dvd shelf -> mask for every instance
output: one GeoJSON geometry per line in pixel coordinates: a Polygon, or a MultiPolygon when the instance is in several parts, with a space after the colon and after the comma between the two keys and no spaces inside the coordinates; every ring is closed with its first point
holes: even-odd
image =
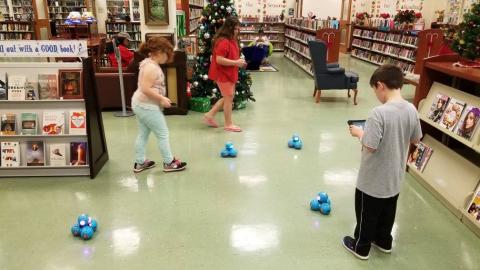
{"type": "Polygon", "coordinates": [[[243,45],[247,45],[261,36],[263,37],[266,36],[273,46],[273,50],[276,52],[284,52],[285,34],[285,24],[280,22],[242,22],[240,29],[240,35],[239,37],[243,45]],[[259,30],[263,30],[263,34],[259,34],[259,30]]]}
{"type": "Polygon", "coordinates": [[[419,72],[421,63],[418,59],[422,59],[431,55],[438,49],[444,36],[437,30],[411,31],[392,30],[386,31],[375,28],[360,26],[355,25],[352,34],[351,44],[352,50],[352,56],[377,65],[381,65],[385,63],[392,63],[402,68],[407,75],[419,72]]]}
{"type": "Polygon", "coordinates": [[[449,210],[467,226],[480,237],[480,216],[474,217],[470,212],[471,202],[480,196],[480,96],[474,89],[480,82],[480,71],[473,69],[456,68],[452,64],[460,60],[459,55],[444,55],[427,58],[422,69],[420,83],[415,93],[414,103],[418,109],[424,135],[423,142],[431,147],[433,152],[429,162],[423,171],[408,165],[409,172],[449,210]]]}
{"type": "Polygon", "coordinates": [[[140,22],[108,22],[107,20],[106,25],[106,32],[109,39],[111,39],[120,32],[127,32],[130,36],[132,40],[130,42],[130,48],[134,50],[137,50],[141,42],[141,37],[140,22]]]}
{"type": "Polygon", "coordinates": [[[96,89],[93,78],[93,67],[91,58],[85,58],[82,63],[76,63],[18,62],[0,63],[0,80],[8,81],[6,92],[0,92],[0,120],[1,124],[0,135],[0,177],[45,176],[89,176],[93,179],[108,159],[108,155],[100,112],[97,106],[96,89]]]}

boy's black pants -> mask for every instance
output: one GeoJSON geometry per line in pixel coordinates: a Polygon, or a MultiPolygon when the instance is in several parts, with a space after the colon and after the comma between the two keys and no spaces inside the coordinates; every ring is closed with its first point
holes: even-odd
{"type": "Polygon", "coordinates": [[[356,246],[356,252],[363,255],[368,254],[371,246],[371,242],[374,242],[381,247],[385,249],[391,249],[393,239],[391,233],[395,218],[397,201],[399,194],[393,197],[387,198],[378,198],[370,196],[361,191],[356,188],[355,197],[355,207],[357,224],[355,230],[354,235],[356,246]]]}

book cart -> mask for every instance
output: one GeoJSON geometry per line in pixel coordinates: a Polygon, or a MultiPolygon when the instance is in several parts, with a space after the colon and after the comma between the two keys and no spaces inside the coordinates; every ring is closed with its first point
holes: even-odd
{"type": "Polygon", "coordinates": [[[327,63],[335,63],[339,61],[340,42],[341,38],[339,29],[331,28],[331,21],[325,20],[308,20],[301,18],[289,18],[285,24],[286,28],[285,35],[286,40],[285,47],[285,57],[293,62],[310,75],[313,76],[312,60],[311,59],[308,45],[308,41],[313,40],[321,40],[325,42],[328,48],[327,55],[327,63]]]}
{"type": "Polygon", "coordinates": [[[477,128],[471,136],[471,140],[465,138],[431,120],[429,116],[438,94],[444,95],[454,99],[460,100],[473,107],[480,108],[480,91],[478,87],[480,83],[480,69],[453,67],[453,63],[459,60],[457,55],[435,56],[425,59],[421,79],[415,97],[414,104],[418,106],[421,123],[424,134],[423,142],[433,149],[433,154],[422,173],[413,166],[408,165],[408,171],[428,190],[438,199],[457,217],[480,237],[480,219],[467,212],[475,193],[479,193],[480,169],[480,128],[477,128]]]}
{"type": "Polygon", "coordinates": [[[37,81],[39,74],[57,74],[57,83],[59,91],[63,87],[58,73],[64,71],[81,71],[81,83],[80,98],[74,98],[66,96],[62,99],[16,100],[0,100],[0,116],[8,114],[16,114],[16,126],[14,135],[0,135],[0,142],[19,142],[19,166],[13,167],[5,167],[0,163],[0,177],[54,176],[89,176],[93,179],[108,160],[108,154],[103,125],[101,113],[98,107],[96,86],[94,77],[93,62],[91,58],[83,58],[81,62],[0,62],[0,76],[7,74],[7,78],[11,78],[16,75],[25,76],[28,80],[37,81]],[[46,111],[59,111],[65,113],[64,123],[66,127],[61,135],[44,135],[43,116],[46,111]],[[26,145],[31,141],[38,142],[43,142],[43,157],[44,161],[41,166],[27,166],[27,160],[26,145]],[[73,111],[85,111],[85,134],[70,134],[69,115],[73,111]],[[31,113],[37,115],[36,133],[31,135],[22,135],[23,129],[21,117],[22,113],[31,113]],[[59,165],[51,166],[50,145],[65,145],[65,160],[59,165]],[[85,164],[79,163],[71,165],[71,147],[74,142],[86,144],[85,153],[78,153],[77,157],[83,155],[85,159],[85,164]]]}
{"type": "Polygon", "coordinates": [[[439,29],[432,29],[420,31],[390,30],[381,30],[375,27],[371,27],[354,25],[351,39],[351,56],[376,65],[382,65],[386,63],[392,63],[402,68],[407,75],[419,74],[422,69],[422,61],[416,61],[424,58],[436,55],[443,41],[443,32],[439,29]]]}

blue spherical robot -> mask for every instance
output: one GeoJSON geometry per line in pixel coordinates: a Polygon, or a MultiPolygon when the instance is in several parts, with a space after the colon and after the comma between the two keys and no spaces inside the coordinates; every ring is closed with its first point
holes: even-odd
{"type": "Polygon", "coordinates": [[[331,211],[331,205],[327,203],[324,203],[320,205],[320,212],[325,215],[329,215],[331,211]]]}
{"type": "Polygon", "coordinates": [[[312,201],[311,199],[310,206],[311,210],[314,211],[320,211],[320,202],[319,204],[318,200],[314,199],[312,201]]]}
{"type": "Polygon", "coordinates": [[[221,154],[221,157],[236,157],[238,153],[238,152],[233,145],[234,144],[229,142],[225,144],[225,149],[222,150],[220,154],[221,154]]]}
{"type": "Polygon", "coordinates": [[[88,240],[92,238],[94,233],[94,232],[93,228],[89,226],[84,226],[86,227],[81,228],[80,235],[81,238],[85,240],[88,240]]]}
{"type": "Polygon", "coordinates": [[[323,203],[327,203],[329,200],[328,194],[324,192],[319,192],[317,198],[321,204],[323,203]]]}
{"type": "Polygon", "coordinates": [[[87,214],[84,214],[80,215],[77,219],[77,224],[81,227],[79,228],[83,228],[83,227],[88,225],[89,216],[87,214]]]}
{"type": "Polygon", "coordinates": [[[91,220],[88,225],[92,228],[94,232],[96,232],[98,225],[97,221],[95,219],[91,219],[91,220]]]}
{"type": "Polygon", "coordinates": [[[80,235],[81,228],[80,228],[79,224],[74,224],[71,228],[71,233],[76,237],[80,235]]]}
{"type": "Polygon", "coordinates": [[[293,137],[288,141],[288,147],[290,148],[294,148],[298,150],[300,150],[302,148],[303,144],[298,135],[294,134],[296,135],[291,136],[293,137]]]}

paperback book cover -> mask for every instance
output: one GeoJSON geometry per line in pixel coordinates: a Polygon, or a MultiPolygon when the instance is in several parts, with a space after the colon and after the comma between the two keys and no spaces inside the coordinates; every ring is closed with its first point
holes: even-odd
{"type": "Polygon", "coordinates": [[[44,111],[43,114],[43,124],[42,122],[43,127],[42,130],[44,135],[59,135],[64,134],[65,120],[65,113],[62,111],[44,111]]]}
{"type": "Polygon", "coordinates": [[[424,169],[434,150],[427,145],[422,142],[419,142],[411,148],[407,159],[407,163],[412,166],[413,166],[418,170],[422,173],[424,169]]]}
{"type": "Polygon", "coordinates": [[[7,73],[0,73],[0,100],[7,100],[7,73]]]}
{"type": "Polygon", "coordinates": [[[16,167],[20,166],[20,163],[19,142],[2,142],[0,143],[0,147],[1,155],[0,153],[1,163],[1,167],[16,167]]]}
{"type": "Polygon", "coordinates": [[[479,186],[473,195],[472,198],[471,202],[468,207],[467,211],[469,215],[471,215],[478,224],[480,224],[480,186],[479,186]]]}
{"type": "Polygon", "coordinates": [[[87,163],[87,142],[71,142],[70,145],[70,165],[77,166],[82,165],[86,165],[87,163]]]}
{"type": "Polygon", "coordinates": [[[25,100],[39,100],[38,85],[38,83],[37,82],[27,81],[25,84],[25,100]]]}
{"type": "Polygon", "coordinates": [[[65,166],[66,164],[66,145],[64,144],[50,144],[49,149],[49,165],[52,166],[65,166]]]}
{"type": "Polygon", "coordinates": [[[429,119],[437,123],[439,123],[441,118],[450,99],[447,95],[437,94],[431,107],[430,108],[429,115],[429,119]]]}
{"type": "Polygon", "coordinates": [[[0,135],[15,135],[16,133],[16,114],[10,113],[6,113],[8,114],[3,114],[1,117],[1,124],[0,131],[0,135]]]}
{"type": "Polygon", "coordinates": [[[86,113],[87,112],[78,110],[76,111],[70,111],[69,114],[69,134],[81,135],[85,135],[86,133],[86,113]]]}
{"type": "Polygon", "coordinates": [[[17,101],[21,101],[25,100],[25,89],[26,77],[23,75],[11,75],[10,77],[9,75],[8,88],[8,100],[17,101]]]}
{"type": "Polygon", "coordinates": [[[455,129],[455,133],[468,140],[471,141],[475,132],[479,125],[480,119],[480,108],[475,107],[471,106],[467,106],[461,118],[459,123],[455,129]]]}
{"type": "Polygon", "coordinates": [[[445,110],[441,120],[439,125],[451,131],[453,131],[459,121],[466,104],[463,101],[452,98],[451,98],[449,103],[445,110]]]}
{"type": "Polygon", "coordinates": [[[57,79],[57,75],[55,74],[39,74],[38,77],[39,97],[43,100],[54,99],[58,99],[59,97],[57,79]]]}
{"type": "Polygon", "coordinates": [[[35,113],[22,113],[21,116],[21,134],[24,135],[36,135],[37,133],[37,114],[35,113]]]}
{"type": "Polygon", "coordinates": [[[45,165],[45,161],[44,142],[42,141],[35,141],[31,142],[27,142],[26,151],[26,160],[27,166],[43,166],[45,165]]]}

